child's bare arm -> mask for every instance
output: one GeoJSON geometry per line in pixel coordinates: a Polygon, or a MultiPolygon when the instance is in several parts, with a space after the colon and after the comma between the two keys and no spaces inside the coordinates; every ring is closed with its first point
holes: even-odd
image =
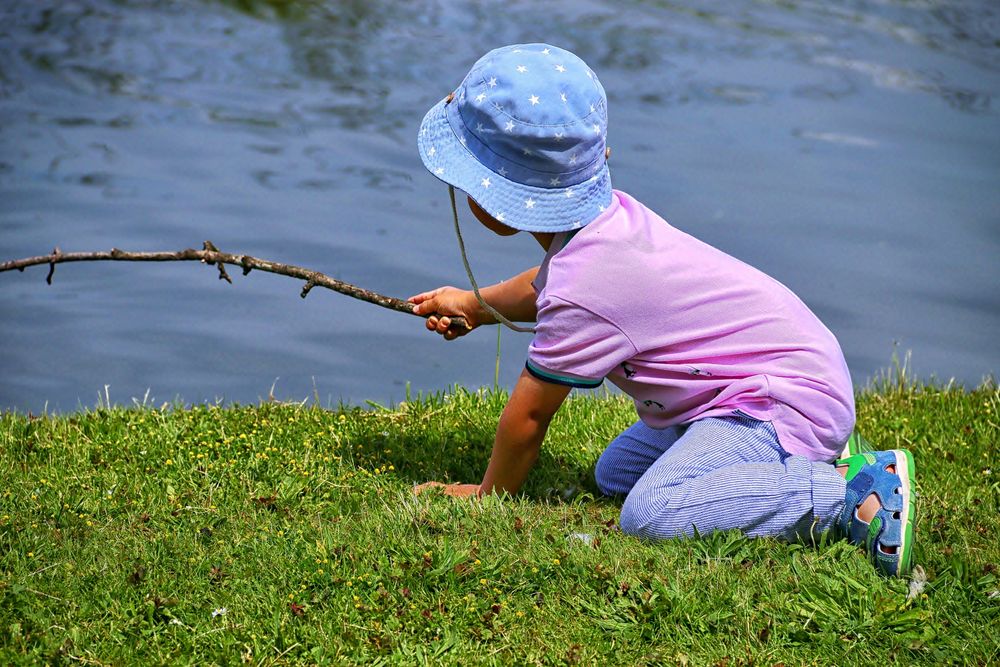
{"type": "Polygon", "coordinates": [[[517,493],[537,459],[541,445],[552,417],[565,399],[571,389],[567,386],[544,382],[524,371],[518,381],[500,419],[488,468],[481,484],[446,484],[439,482],[427,482],[419,485],[413,490],[418,494],[433,489],[439,489],[446,495],[456,497],[468,497],[500,492],[517,493]]]}
{"type": "Polygon", "coordinates": [[[518,491],[536,461],[550,422],[570,391],[570,387],[541,381],[524,370],[520,377],[500,419],[490,461],[480,488],[480,494],[507,492],[512,494],[518,491]]]}
{"type": "MultiPolygon", "coordinates": [[[[418,314],[435,313],[446,317],[430,316],[426,322],[427,328],[444,336],[448,341],[469,332],[451,327],[451,320],[448,315],[463,316],[473,329],[479,325],[495,323],[495,319],[481,307],[472,291],[446,286],[410,297],[408,301],[417,305],[413,311],[418,314]]],[[[538,271],[537,265],[508,280],[480,289],[483,299],[511,321],[530,322],[535,321],[537,312],[535,303],[536,295],[532,283],[538,271]]]]}

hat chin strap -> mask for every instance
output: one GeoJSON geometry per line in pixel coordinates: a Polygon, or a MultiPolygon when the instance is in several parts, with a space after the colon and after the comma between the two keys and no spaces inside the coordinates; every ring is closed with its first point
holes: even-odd
{"type": "Polygon", "coordinates": [[[517,332],[534,333],[535,329],[531,327],[524,327],[513,323],[486,302],[481,295],[477,282],[473,275],[467,256],[459,224],[454,186],[449,184],[449,193],[451,204],[455,231],[465,269],[475,295],[480,305],[500,323],[517,332]]]}

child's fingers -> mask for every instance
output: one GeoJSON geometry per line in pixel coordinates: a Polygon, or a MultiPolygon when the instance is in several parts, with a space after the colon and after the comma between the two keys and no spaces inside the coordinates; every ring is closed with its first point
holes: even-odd
{"type": "Polygon", "coordinates": [[[430,292],[409,297],[408,302],[414,304],[413,309],[414,314],[423,314],[429,312],[433,312],[437,309],[433,306],[435,305],[434,297],[430,292]]]}
{"type": "Polygon", "coordinates": [[[410,297],[406,300],[412,303],[419,303],[431,297],[438,292],[441,288],[417,294],[410,297]]]}
{"type": "Polygon", "coordinates": [[[452,328],[452,322],[450,318],[446,316],[440,316],[432,315],[425,320],[425,325],[428,330],[440,334],[447,340],[452,340],[468,332],[464,329],[452,328]]]}
{"type": "Polygon", "coordinates": [[[449,289],[455,289],[449,286],[442,286],[432,290],[417,294],[408,298],[407,301],[415,304],[419,304],[427,301],[439,295],[449,289]]]}

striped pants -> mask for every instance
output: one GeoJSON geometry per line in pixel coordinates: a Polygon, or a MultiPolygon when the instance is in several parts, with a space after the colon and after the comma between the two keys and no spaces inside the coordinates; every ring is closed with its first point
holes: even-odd
{"type": "Polygon", "coordinates": [[[832,464],[812,461],[801,455],[790,455],[781,448],[771,423],[741,416],[703,419],[687,425],[658,430],[637,422],[612,441],[598,461],[595,471],[597,486],[608,496],[625,496],[620,522],[623,532],[651,539],[662,539],[721,530],[738,529],[748,536],[771,536],[793,541],[809,538],[832,528],[844,505],[846,484],[832,464]]]}

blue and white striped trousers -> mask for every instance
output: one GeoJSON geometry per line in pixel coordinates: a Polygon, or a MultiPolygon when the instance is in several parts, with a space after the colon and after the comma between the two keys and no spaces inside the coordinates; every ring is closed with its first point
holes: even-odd
{"type": "Polygon", "coordinates": [[[771,536],[793,541],[815,536],[832,528],[844,505],[846,483],[832,464],[812,461],[801,455],[790,455],[781,448],[771,423],[743,416],[704,419],[687,425],[658,430],[637,422],[612,441],[600,457],[595,470],[597,485],[606,496],[626,495],[619,524],[624,532],[651,539],[662,539],[694,534],[694,529],[704,535],[716,530],[738,529],[748,536],[771,536]]]}

